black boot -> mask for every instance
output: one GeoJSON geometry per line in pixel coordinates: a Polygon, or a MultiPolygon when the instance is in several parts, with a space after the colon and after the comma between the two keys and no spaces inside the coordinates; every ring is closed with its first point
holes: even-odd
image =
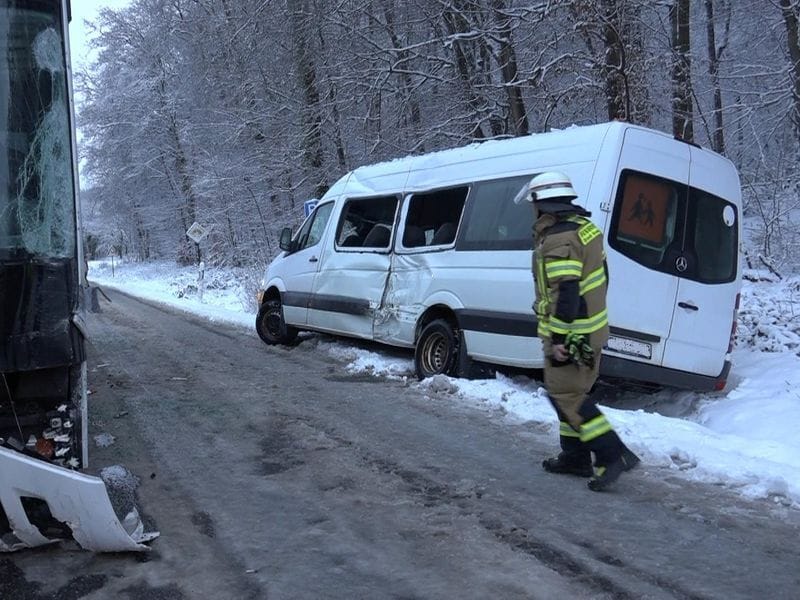
{"type": "Polygon", "coordinates": [[[624,464],[624,471],[630,471],[636,467],[641,462],[639,457],[628,448],[625,446],[623,450],[622,456],[622,460],[624,464]]]}
{"type": "Polygon", "coordinates": [[[593,477],[588,483],[589,490],[598,491],[606,489],[618,479],[623,472],[629,471],[639,464],[639,458],[625,446],[611,426],[606,417],[592,404],[588,404],[581,409],[586,413],[582,415],[588,420],[581,425],[581,438],[585,444],[594,454],[595,460],[593,477]]]}
{"type": "Polygon", "coordinates": [[[569,474],[584,477],[592,477],[592,467],[590,450],[580,441],[578,432],[565,421],[560,421],[560,435],[559,440],[562,451],[556,456],[545,459],[542,463],[543,468],[548,472],[560,474],[569,474]]]}
{"type": "Polygon", "coordinates": [[[622,473],[632,470],[640,463],[640,459],[620,441],[621,451],[615,459],[608,461],[604,464],[599,461],[594,470],[594,474],[588,484],[589,489],[593,491],[603,491],[616,481],[622,473]]]}
{"type": "Polygon", "coordinates": [[[584,456],[579,454],[569,454],[563,451],[554,457],[546,458],[542,463],[543,469],[551,473],[575,475],[581,477],[591,477],[593,473],[590,456],[588,453],[584,456]]]}

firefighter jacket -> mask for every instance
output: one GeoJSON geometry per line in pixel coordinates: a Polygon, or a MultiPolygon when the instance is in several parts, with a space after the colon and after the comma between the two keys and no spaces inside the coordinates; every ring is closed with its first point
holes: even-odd
{"type": "Polygon", "coordinates": [[[535,283],[535,299],[533,307],[538,319],[538,336],[543,339],[549,337],[553,344],[562,344],[569,333],[586,335],[592,347],[599,351],[608,339],[608,319],[606,305],[608,278],[601,231],[586,217],[590,214],[578,206],[575,210],[565,213],[543,213],[534,224],[533,274],[535,283]]]}

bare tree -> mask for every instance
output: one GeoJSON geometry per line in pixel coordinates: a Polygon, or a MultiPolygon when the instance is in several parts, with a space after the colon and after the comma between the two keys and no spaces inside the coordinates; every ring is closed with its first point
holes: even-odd
{"type": "Polygon", "coordinates": [[[780,0],[780,6],[786,29],[787,36],[786,40],[789,58],[791,63],[790,78],[792,94],[792,99],[791,120],[795,127],[799,140],[800,138],[800,39],[798,31],[798,6],[796,1],[790,0],[780,0]]]}
{"type": "Polygon", "coordinates": [[[690,17],[690,0],[675,0],[670,9],[670,20],[672,28],[672,41],[673,63],[672,73],[673,91],[673,132],[677,137],[690,141],[694,141],[693,118],[693,107],[691,77],[690,17]]]}
{"type": "MultiPolygon", "coordinates": [[[[707,47],[708,55],[708,69],[713,95],[713,112],[714,122],[713,133],[711,137],[712,148],[719,153],[725,153],[723,118],[722,94],[719,75],[720,61],[727,46],[730,27],[730,11],[727,6],[723,7],[725,14],[723,32],[721,43],[717,43],[715,12],[715,0],[704,0],[704,4],[706,16],[707,47]]],[[[726,0],[722,0],[723,5],[726,0]]]]}
{"type": "Polygon", "coordinates": [[[245,265],[268,260],[277,250],[277,231],[302,219],[298,200],[321,195],[338,176],[359,165],[471,142],[617,118],[652,126],[728,153],[740,168],[749,213],[759,215],[776,265],[791,258],[792,213],[800,177],[795,157],[800,147],[800,55],[797,0],[702,0],[364,0],[358,3],[335,0],[133,0],[125,10],[103,10],[98,33],[99,63],[81,77],[85,99],[78,116],[85,138],[80,148],[108,221],[103,245],[127,248],[142,260],[164,257],[196,262],[197,250],[184,233],[194,219],[214,227],[202,249],[205,261],[245,265]]]}

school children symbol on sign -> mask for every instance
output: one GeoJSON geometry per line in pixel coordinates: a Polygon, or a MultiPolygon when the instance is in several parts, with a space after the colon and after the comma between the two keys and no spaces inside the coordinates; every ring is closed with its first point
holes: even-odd
{"type": "Polygon", "coordinates": [[[652,227],[654,224],[655,213],[653,209],[652,202],[646,199],[644,194],[640,193],[629,215],[628,220],[635,220],[643,225],[652,227]]]}
{"type": "Polygon", "coordinates": [[[638,242],[655,246],[662,246],[665,242],[669,210],[675,204],[671,200],[671,188],[662,182],[633,174],[628,176],[622,201],[622,214],[618,226],[619,234],[627,238],[638,242]]]}

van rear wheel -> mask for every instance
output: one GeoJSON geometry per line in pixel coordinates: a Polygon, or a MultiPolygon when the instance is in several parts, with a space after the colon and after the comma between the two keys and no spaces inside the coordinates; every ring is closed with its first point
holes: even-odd
{"type": "Polygon", "coordinates": [[[283,315],[282,305],[279,299],[271,299],[263,302],[259,310],[256,320],[256,329],[259,336],[267,345],[285,344],[290,344],[297,336],[299,330],[286,324],[283,315]]]}
{"type": "Polygon", "coordinates": [[[422,330],[415,349],[415,368],[417,376],[420,380],[439,374],[452,375],[456,374],[458,360],[458,339],[451,324],[443,319],[436,319],[427,324],[422,330]]]}

